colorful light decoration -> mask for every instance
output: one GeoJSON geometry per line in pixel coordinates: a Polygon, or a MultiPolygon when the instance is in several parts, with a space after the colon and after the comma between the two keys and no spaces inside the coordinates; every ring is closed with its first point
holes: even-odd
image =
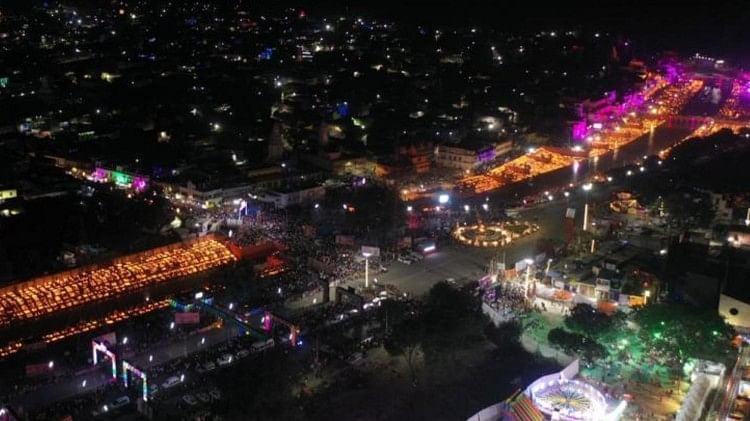
{"type": "Polygon", "coordinates": [[[106,355],[110,358],[112,365],[112,370],[111,372],[112,376],[112,380],[117,380],[117,371],[116,358],[115,354],[110,351],[109,350],[106,345],[95,340],[92,343],[93,365],[97,365],[98,361],[98,352],[104,353],[106,355]]]}
{"type": "Polygon", "coordinates": [[[132,184],[132,188],[137,192],[141,192],[147,189],[147,179],[141,176],[134,176],[133,179],[132,184]]]}
{"type": "Polygon", "coordinates": [[[129,373],[133,373],[135,376],[139,377],[142,381],[142,397],[144,401],[148,401],[148,387],[147,374],[143,372],[136,367],[126,361],[123,361],[123,371],[122,373],[124,386],[129,388],[129,373]]]}

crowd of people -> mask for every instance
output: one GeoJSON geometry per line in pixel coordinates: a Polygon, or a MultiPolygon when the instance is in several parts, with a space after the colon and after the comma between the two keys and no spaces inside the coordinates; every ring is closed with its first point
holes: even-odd
{"type": "Polygon", "coordinates": [[[485,291],[484,301],[491,306],[496,311],[500,313],[503,317],[508,319],[516,317],[531,309],[529,302],[524,293],[525,289],[522,284],[511,282],[504,282],[499,285],[489,290],[485,291]]]}

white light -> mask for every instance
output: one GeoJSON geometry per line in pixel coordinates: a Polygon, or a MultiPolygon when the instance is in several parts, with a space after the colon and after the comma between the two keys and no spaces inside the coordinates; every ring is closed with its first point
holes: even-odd
{"type": "Polygon", "coordinates": [[[470,206],[468,205],[464,205],[464,210],[467,212],[469,212],[470,208],[470,206]]]}
{"type": "Polygon", "coordinates": [[[536,150],[536,148],[532,147],[530,147],[527,149],[528,153],[534,153],[536,150]]]}
{"type": "Polygon", "coordinates": [[[234,308],[234,303],[230,303],[228,307],[230,311],[231,310],[234,308]]]}
{"type": "Polygon", "coordinates": [[[589,191],[591,190],[593,186],[592,183],[587,183],[582,186],[582,187],[584,191],[589,191]]]}
{"type": "Polygon", "coordinates": [[[407,206],[407,212],[411,212],[413,211],[413,207],[411,206],[407,206]]]}
{"type": "Polygon", "coordinates": [[[630,176],[632,175],[632,171],[630,170],[629,169],[626,173],[626,176],[630,176]]]}
{"type": "Polygon", "coordinates": [[[87,380],[83,380],[81,384],[81,387],[84,388],[85,388],[87,384],[87,380]]]}
{"type": "Polygon", "coordinates": [[[608,182],[612,182],[613,178],[610,176],[608,176],[607,179],[608,182]]]}
{"type": "Polygon", "coordinates": [[[205,343],[205,337],[202,337],[201,340],[201,345],[204,345],[205,343]]]}
{"type": "Polygon", "coordinates": [[[320,205],[317,203],[315,203],[314,206],[315,209],[318,209],[320,205]]]}
{"type": "Polygon", "coordinates": [[[200,292],[195,293],[194,298],[197,300],[201,299],[205,296],[204,295],[202,291],[200,292]]]}
{"type": "Polygon", "coordinates": [[[185,377],[185,375],[183,374],[181,374],[180,379],[181,382],[183,382],[185,377]]]}
{"type": "Polygon", "coordinates": [[[449,199],[449,195],[447,194],[440,194],[438,200],[440,204],[444,204],[448,203],[449,199]]]}
{"type": "Polygon", "coordinates": [[[437,248],[434,246],[429,246],[424,248],[424,252],[431,252],[435,250],[437,248]]]}
{"type": "Polygon", "coordinates": [[[485,211],[487,211],[489,207],[487,203],[484,203],[482,206],[485,211]]]}
{"type": "Polygon", "coordinates": [[[639,171],[641,172],[645,172],[645,167],[641,166],[640,168],[639,166],[639,171]]]}
{"type": "Polygon", "coordinates": [[[53,369],[54,367],[54,361],[49,361],[48,363],[48,367],[49,369],[53,369]]]}
{"type": "Polygon", "coordinates": [[[565,191],[564,194],[565,197],[569,197],[570,193],[567,191],[565,191]]]}
{"type": "Polygon", "coordinates": [[[659,253],[661,255],[666,255],[667,253],[667,249],[661,249],[659,253]]]}
{"type": "Polygon", "coordinates": [[[534,263],[533,259],[529,258],[525,258],[524,261],[527,265],[530,265],[534,263]]]}
{"type": "Polygon", "coordinates": [[[175,322],[171,322],[170,325],[169,329],[170,327],[170,329],[174,329],[175,325],[175,322]]]}
{"type": "Polygon", "coordinates": [[[123,344],[124,345],[128,343],[128,337],[124,337],[122,342],[123,344]]]}
{"type": "Polygon", "coordinates": [[[344,205],[343,203],[342,208],[346,210],[348,207],[345,203],[344,205]]]}

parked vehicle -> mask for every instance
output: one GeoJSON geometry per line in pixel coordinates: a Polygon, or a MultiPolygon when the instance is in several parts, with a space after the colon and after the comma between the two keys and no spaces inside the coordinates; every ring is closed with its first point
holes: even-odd
{"type": "Polygon", "coordinates": [[[232,363],[233,362],[233,358],[232,354],[226,353],[217,359],[217,362],[219,366],[226,366],[232,363]]]}
{"type": "Polygon", "coordinates": [[[130,398],[127,396],[122,396],[117,398],[108,406],[112,409],[116,409],[127,405],[130,403],[130,398]]]}
{"type": "Polygon", "coordinates": [[[194,406],[198,404],[198,402],[194,396],[190,394],[189,394],[182,396],[182,400],[186,403],[191,406],[194,406]]]}
{"type": "Polygon", "coordinates": [[[181,381],[180,377],[175,376],[171,376],[164,381],[161,386],[162,389],[167,389],[175,386],[180,383],[181,383],[181,381]]]}

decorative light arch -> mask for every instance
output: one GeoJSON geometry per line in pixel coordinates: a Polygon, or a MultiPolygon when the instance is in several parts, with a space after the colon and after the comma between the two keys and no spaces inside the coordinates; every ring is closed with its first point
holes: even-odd
{"type": "Polygon", "coordinates": [[[117,379],[117,368],[116,357],[114,353],[109,350],[105,344],[94,340],[92,342],[93,364],[95,366],[98,362],[98,353],[100,352],[104,354],[110,358],[112,366],[112,379],[115,380],[117,379]]]}
{"type": "Polygon", "coordinates": [[[142,397],[144,402],[148,400],[148,385],[147,374],[131,364],[123,360],[122,376],[124,385],[126,388],[129,387],[129,372],[136,376],[142,380],[142,397]]]}

